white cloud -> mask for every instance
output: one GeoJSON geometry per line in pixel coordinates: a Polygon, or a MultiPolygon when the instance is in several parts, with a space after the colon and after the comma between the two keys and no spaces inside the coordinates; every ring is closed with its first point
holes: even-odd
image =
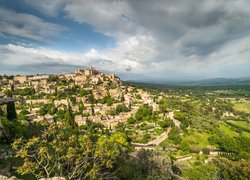
{"type": "Polygon", "coordinates": [[[64,5],[66,2],[66,0],[35,0],[24,0],[24,3],[29,6],[33,8],[34,8],[42,13],[47,16],[51,16],[54,17],[60,14],[60,10],[64,5]]]}
{"type": "Polygon", "coordinates": [[[135,33],[137,29],[135,25],[131,19],[129,19],[130,15],[130,9],[128,3],[125,1],[103,0],[99,1],[87,0],[72,0],[65,4],[64,11],[67,15],[67,17],[72,19],[77,22],[82,23],[87,23],[93,25],[96,30],[105,34],[116,38],[127,37],[127,36],[135,33]]]}
{"type": "MultiPolygon", "coordinates": [[[[41,71],[39,72],[46,71],[47,66],[45,65],[49,64],[50,68],[57,68],[57,66],[72,67],[70,66],[77,67],[84,67],[93,65],[95,67],[107,71],[126,71],[126,65],[122,66],[114,60],[109,58],[109,57],[101,54],[97,51],[93,49],[86,53],[71,53],[52,50],[40,47],[34,48],[30,48],[11,44],[6,45],[0,45],[0,56],[1,62],[0,72],[5,72],[5,67],[10,67],[8,68],[15,67],[12,73],[16,74],[24,71],[25,67],[36,66],[41,71]],[[18,67],[23,67],[19,69],[18,67]]],[[[31,69],[30,74],[35,69],[31,69]]]]}
{"type": "Polygon", "coordinates": [[[148,53],[135,53],[134,49],[140,49],[139,46],[144,43],[148,47],[147,43],[151,44],[151,41],[141,41],[144,37],[134,37],[127,41],[120,44],[118,47],[101,52],[93,49],[85,53],[72,53],[52,50],[40,47],[34,48],[30,48],[12,44],[0,46],[0,54],[1,64],[0,71],[5,72],[4,67],[16,66],[11,72],[15,74],[22,72],[28,67],[31,73],[34,72],[34,67],[38,68],[38,72],[62,72],[63,70],[73,70],[79,67],[92,66],[104,71],[114,72],[126,79],[127,77],[123,74],[132,75],[128,78],[139,79],[148,78],[165,80],[178,79],[188,79],[196,77],[197,79],[219,77],[230,77],[233,75],[234,77],[247,76],[249,72],[247,68],[250,66],[250,50],[246,51],[244,47],[250,47],[250,37],[238,40],[237,40],[220,49],[215,53],[208,56],[204,60],[200,61],[198,56],[193,55],[188,57],[189,58],[179,56],[180,60],[158,61],[149,61],[158,54],[149,48],[148,53]],[[58,67],[62,67],[63,68],[57,71],[58,67]]]}
{"type": "MultiPolygon", "coordinates": [[[[74,53],[55,51],[43,48],[37,48],[33,49],[19,46],[1,46],[1,55],[9,60],[14,60],[17,64],[21,62],[24,64],[35,62],[42,63],[43,59],[49,62],[54,62],[66,65],[70,64],[78,66],[81,65],[87,66],[91,65],[104,70],[113,71],[119,74],[126,73],[136,74],[135,78],[142,78],[145,76],[155,78],[167,79],[176,78],[207,78],[221,76],[228,77],[249,75],[250,59],[249,33],[250,25],[250,1],[246,0],[237,1],[231,0],[207,1],[185,0],[160,0],[156,1],[146,0],[100,0],[96,1],[88,0],[52,1],[45,0],[38,3],[33,2],[29,5],[35,8],[42,12],[51,16],[55,16],[63,13],[64,17],[79,23],[87,23],[93,26],[95,30],[116,39],[116,47],[99,52],[93,49],[86,53],[74,53]],[[22,57],[26,56],[26,63],[22,57]]],[[[12,19],[2,20],[9,29],[4,30],[11,32],[13,28],[14,33],[19,34],[25,37],[44,39],[49,36],[58,33],[52,24],[44,37],[42,33],[34,34],[34,28],[15,28],[16,21],[12,19]]],[[[45,23],[40,18],[36,24],[31,17],[30,20],[23,22],[24,14],[19,14],[22,24],[31,24],[35,23],[36,28],[41,26],[37,24],[45,23]]],[[[25,0],[27,4],[31,0],[25,0]]],[[[3,17],[7,16],[6,11],[3,17]]],[[[16,13],[12,12],[11,16],[16,13]]]]}
{"type": "Polygon", "coordinates": [[[43,20],[35,16],[29,14],[21,13],[17,13],[11,10],[6,9],[0,7],[0,32],[5,33],[12,35],[18,36],[35,40],[42,41],[50,42],[49,37],[56,35],[60,32],[65,29],[61,26],[56,24],[46,22],[43,20]]]}

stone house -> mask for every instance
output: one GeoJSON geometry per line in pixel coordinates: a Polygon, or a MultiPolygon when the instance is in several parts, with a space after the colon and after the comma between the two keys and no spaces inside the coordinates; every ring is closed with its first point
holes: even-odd
{"type": "Polygon", "coordinates": [[[14,76],[14,81],[17,81],[22,84],[28,81],[28,76],[24,75],[16,75],[18,76],[14,76]]]}
{"type": "Polygon", "coordinates": [[[54,100],[54,104],[55,106],[59,106],[61,104],[68,106],[69,104],[69,100],[67,99],[62,99],[58,100],[54,100]]]}
{"type": "Polygon", "coordinates": [[[86,76],[90,76],[99,74],[100,72],[92,67],[89,68],[85,70],[84,69],[84,73],[86,76]]]}
{"type": "Polygon", "coordinates": [[[83,117],[82,115],[76,115],[75,118],[75,122],[79,125],[77,126],[86,125],[87,117],[83,117]]]}
{"type": "Polygon", "coordinates": [[[88,76],[82,75],[78,75],[73,78],[73,79],[77,84],[80,83],[86,82],[88,78],[86,77],[88,76]]]}
{"type": "Polygon", "coordinates": [[[37,74],[39,75],[35,75],[28,78],[28,80],[32,81],[33,80],[37,80],[48,79],[52,76],[51,75],[45,74],[37,74]]]}

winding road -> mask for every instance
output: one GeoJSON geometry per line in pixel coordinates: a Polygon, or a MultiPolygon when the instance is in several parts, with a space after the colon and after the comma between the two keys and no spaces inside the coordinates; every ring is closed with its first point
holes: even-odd
{"type": "MultiPolygon", "coordinates": [[[[170,127],[159,136],[155,139],[152,140],[145,144],[139,143],[132,143],[132,145],[134,145],[136,150],[139,150],[143,148],[146,149],[153,149],[162,142],[166,139],[167,139],[168,135],[172,128],[170,127]]],[[[176,127],[179,127],[181,123],[181,122],[174,118],[174,112],[172,111],[170,112],[169,112],[167,116],[173,121],[176,127]]]]}

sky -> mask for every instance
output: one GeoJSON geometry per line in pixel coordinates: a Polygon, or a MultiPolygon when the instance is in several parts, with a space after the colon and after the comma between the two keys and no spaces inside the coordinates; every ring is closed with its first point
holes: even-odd
{"type": "Polygon", "coordinates": [[[222,77],[229,78],[250,77],[250,0],[121,0],[10,0],[0,0],[0,74],[27,74],[71,72],[79,68],[84,68],[92,66],[107,73],[115,73],[124,80],[153,81],[169,81],[198,80],[222,77]]]}

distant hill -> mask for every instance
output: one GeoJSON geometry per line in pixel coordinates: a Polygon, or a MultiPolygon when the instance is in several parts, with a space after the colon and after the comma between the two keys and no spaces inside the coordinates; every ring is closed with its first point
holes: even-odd
{"type": "Polygon", "coordinates": [[[154,81],[146,82],[141,82],[129,81],[129,83],[146,87],[150,88],[163,89],[241,89],[250,90],[250,77],[245,77],[243,78],[239,78],[235,79],[231,78],[218,78],[208,79],[196,81],[185,81],[181,82],[176,81],[162,82],[152,82],[154,81]]]}

